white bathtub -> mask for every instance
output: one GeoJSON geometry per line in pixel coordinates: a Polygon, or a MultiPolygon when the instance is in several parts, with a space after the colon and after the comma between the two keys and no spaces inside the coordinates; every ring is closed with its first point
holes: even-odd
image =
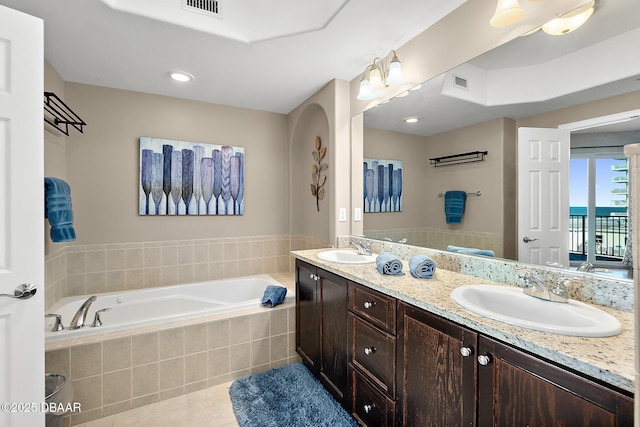
{"type": "MultiPolygon", "coordinates": [[[[268,275],[255,276],[136,290],[97,294],[97,299],[90,307],[84,327],[74,330],[67,329],[77,310],[90,295],[68,297],[60,299],[48,312],[62,315],[63,331],[51,332],[55,319],[47,316],[45,324],[45,341],[50,342],[74,337],[123,330],[143,326],[165,323],[198,317],[238,311],[260,307],[265,288],[269,285],[283,285],[268,275]],[[96,311],[106,308],[112,309],[101,313],[102,326],[91,327],[96,311]]],[[[284,302],[295,300],[294,292],[289,288],[284,302]]]]}

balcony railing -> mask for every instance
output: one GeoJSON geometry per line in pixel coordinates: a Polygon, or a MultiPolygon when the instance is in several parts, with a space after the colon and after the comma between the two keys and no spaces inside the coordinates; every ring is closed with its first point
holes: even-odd
{"type": "MultiPolygon", "coordinates": [[[[596,215],[595,223],[595,252],[597,257],[611,258],[613,260],[621,260],[624,254],[627,239],[628,221],[628,216],[608,216],[596,215]]],[[[588,228],[587,215],[570,215],[570,252],[586,256],[587,252],[588,228]]]]}

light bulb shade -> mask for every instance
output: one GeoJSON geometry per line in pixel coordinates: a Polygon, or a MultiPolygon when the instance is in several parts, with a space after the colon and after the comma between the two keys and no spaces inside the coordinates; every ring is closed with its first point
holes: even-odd
{"type": "Polygon", "coordinates": [[[375,67],[371,69],[369,76],[369,84],[371,89],[374,90],[380,86],[384,87],[384,84],[383,84],[380,70],[376,67],[375,67]]]}
{"type": "Polygon", "coordinates": [[[524,13],[523,9],[519,5],[518,0],[498,0],[496,10],[494,15],[490,21],[490,25],[494,27],[500,27],[510,25],[515,23],[522,19],[524,13]]]}
{"type": "Polygon", "coordinates": [[[400,62],[395,55],[389,66],[389,70],[386,82],[387,85],[399,84],[403,83],[402,67],[400,62]]]}
{"type": "Polygon", "coordinates": [[[373,96],[370,88],[369,81],[363,77],[363,78],[360,83],[360,88],[357,97],[358,100],[369,100],[373,99],[373,96]]]}
{"type": "Polygon", "coordinates": [[[542,30],[546,33],[552,35],[562,35],[567,34],[575,30],[584,24],[590,17],[593,14],[595,2],[591,1],[582,6],[543,25],[542,30]]]}

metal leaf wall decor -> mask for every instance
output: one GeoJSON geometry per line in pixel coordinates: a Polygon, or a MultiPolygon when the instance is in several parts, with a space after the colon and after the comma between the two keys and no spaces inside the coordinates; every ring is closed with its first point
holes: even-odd
{"type": "Polygon", "coordinates": [[[145,137],[140,137],[140,152],[139,215],[244,215],[244,148],[225,145],[204,144],[145,137]]]}
{"type": "Polygon", "coordinates": [[[325,192],[324,185],[325,185],[327,176],[322,174],[328,169],[328,164],[322,162],[326,154],[327,147],[321,147],[321,140],[319,136],[316,136],[315,143],[315,151],[311,152],[315,163],[312,166],[312,175],[311,192],[314,197],[315,195],[316,201],[317,211],[319,211],[319,201],[323,199],[325,192]]]}

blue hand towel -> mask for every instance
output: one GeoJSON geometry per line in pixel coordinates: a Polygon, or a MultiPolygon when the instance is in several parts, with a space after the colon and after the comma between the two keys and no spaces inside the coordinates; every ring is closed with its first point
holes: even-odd
{"type": "Polygon", "coordinates": [[[280,286],[272,285],[268,285],[265,290],[262,300],[262,306],[273,307],[283,302],[286,296],[287,288],[280,286]]]}
{"type": "Polygon", "coordinates": [[[462,191],[446,191],[444,198],[444,210],[447,224],[457,224],[461,223],[462,213],[464,212],[466,200],[466,192],[462,191]]]}
{"type": "Polygon", "coordinates": [[[76,237],[73,225],[73,216],[70,193],[70,187],[63,179],[46,177],[44,180],[45,190],[45,216],[51,225],[50,234],[52,241],[57,242],[63,242],[74,241],[76,237]]]}
{"type": "Polygon", "coordinates": [[[376,258],[376,262],[378,270],[381,274],[394,275],[403,275],[404,273],[402,270],[403,267],[402,262],[398,257],[393,254],[389,252],[381,252],[376,258]]]}
{"type": "Polygon", "coordinates": [[[433,278],[436,268],[435,261],[434,263],[433,259],[425,255],[417,255],[412,257],[409,261],[409,268],[411,273],[413,277],[429,279],[433,278]]]}
{"type": "Polygon", "coordinates": [[[494,251],[490,250],[473,248],[459,247],[460,246],[449,245],[447,248],[448,251],[466,254],[471,255],[477,255],[491,257],[495,257],[494,251]]]}

